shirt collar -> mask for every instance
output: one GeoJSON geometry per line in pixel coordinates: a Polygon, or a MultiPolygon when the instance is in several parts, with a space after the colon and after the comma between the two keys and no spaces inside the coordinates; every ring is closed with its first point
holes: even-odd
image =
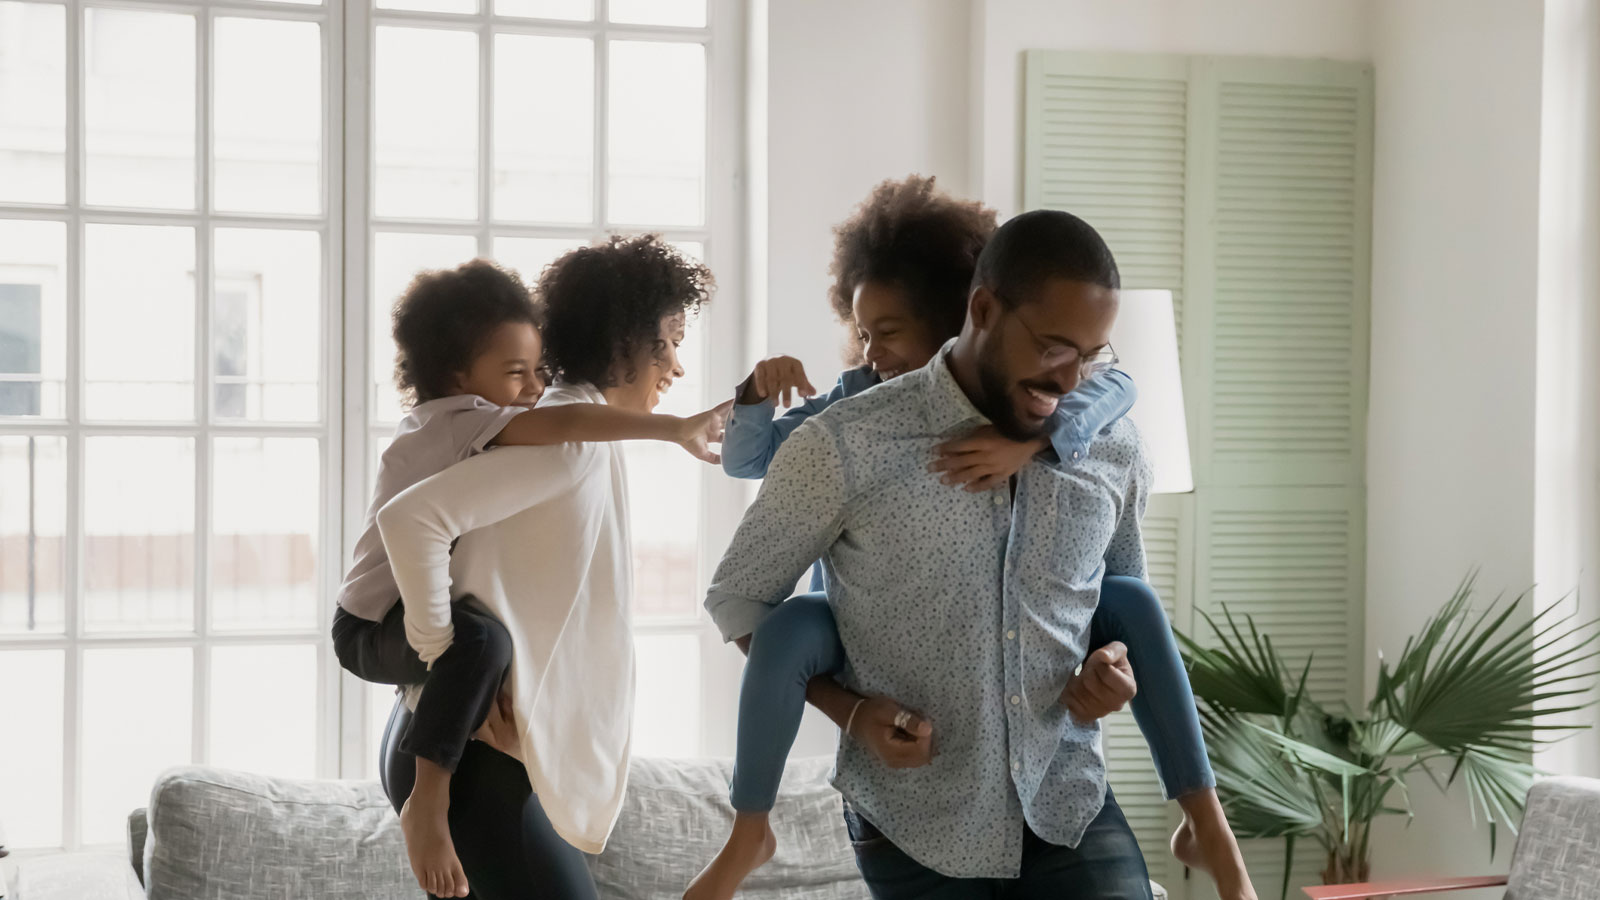
{"type": "Polygon", "coordinates": [[[953,430],[964,425],[976,426],[990,423],[988,419],[978,411],[956,380],[949,366],[949,356],[956,341],[953,337],[922,370],[902,377],[917,377],[922,379],[929,402],[928,417],[933,430],[940,433],[953,430]]]}

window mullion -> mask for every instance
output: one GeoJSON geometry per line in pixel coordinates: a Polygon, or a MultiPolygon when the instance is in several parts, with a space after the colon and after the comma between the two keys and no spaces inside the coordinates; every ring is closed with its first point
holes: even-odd
{"type": "MultiPolygon", "coordinates": [[[[493,256],[491,229],[494,218],[492,211],[492,141],[494,129],[493,116],[494,81],[493,64],[494,30],[485,9],[480,24],[479,70],[478,175],[478,255],[489,259],[493,256]]],[[[483,0],[483,4],[487,9],[491,0],[483,0]]]]}
{"type": "Polygon", "coordinates": [[[595,66],[594,77],[594,182],[593,186],[594,206],[593,218],[602,236],[610,227],[608,211],[608,152],[607,145],[609,130],[609,45],[607,25],[609,17],[609,0],[595,0],[596,29],[594,55],[595,66]]]}
{"type": "Polygon", "coordinates": [[[192,757],[197,764],[207,762],[209,751],[208,707],[210,662],[206,639],[210,633],[210,508],[212,457],[210,434],[211,403],[210,318],[214,285],[212,251],[213,242],[210,222],[212,154],[211,126],[214,73],[212,46],[214,12],[207,7],[196,14],[196,218],[194,381],[195,447],[193,622],[199,641],[193,650],[194,681],[191,696],[192,757]]]}
{"type": "Polygon", "coordinates": [[[83,440],[76,427],[81,420],[82,342],[81,294],[84,265],[82,255],[83,221],[78,212],[82,204],[83,160],[83,12],[81,0],[69,0],[66,10],[65,36],[66,84],[66,202],[67,206],[65,415],[68,426],[66,445],[66,519],[64,531],[64,628],[68,642],[65,654],[63,703],[64,745],[62,808],[62,842],[69,851],[80,846],[81,741],[82,725],[81,651],[76,643],[82,632],[80,608],[83,590],[80,535],[83,529],[82,474],[83,440]]]}
{"type": "MultiPolygon", "coordinates": [[[[363,523],[367,499],[367,455],[372,375],[370,358],[369,283],[374,269],[370,252],[373,232],[369,191],[372,177],[371,116],[374,31],[369,3],[345,4],[340,39],[339,95],[343,106],[339,119],[342,138],[338,203],[342,220],[341,269],[336,275],[336,304],[341,320],[340,342],[342,366],[339,371],[341,452],[339,562],[350,558],[363,523]]],[[[340,777],[370,777],[374,772],[366,753],[367,693],[364,682],[335,668],[339,701],[338,762],[340,777]]]]}

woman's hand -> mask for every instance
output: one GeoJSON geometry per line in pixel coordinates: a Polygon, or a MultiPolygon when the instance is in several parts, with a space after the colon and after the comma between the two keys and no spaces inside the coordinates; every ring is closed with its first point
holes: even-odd
{"type": "Polygon", "coordinates": [[[870,697],[863,700],[849,724],[851,736],[892,769],[915,768],[930,764],[932,756],[932,726],[927,720],[886,697],[870,697]]]}
{"type": "Polygon", "coordinates": [[[505,754],[514,758],[520,758],[520,737],[517,733],[511,697],[503,690],[498,694],[483,723],[474,734],[474,738],[505,754]]]}
{"type": "Polygon", "coordinates": [[[983,425],[965,437],[945,442],[935,448],[936,458],[928,467],[928,471],[945,473],[940,481],[949,485],[964,485],[967,492],[987,491],[1004,483],[1021,469],[1034,456],[1048,447],[1048,441],[1042,437],[1026,442],[1017,442],[1003,436],[991,425],[983,425]]]}
{"type": "Polygon", "coordinates": [[[726,418],[734,403],[730,399],[714,408],[693,416],[682,419],[676,442],[692,455],[705,462],[716,465],[721,463],[720,454],[710,448],[710,444],[720,444],[724,436],[726,418]]]}
{"type": "Polygon", "coordinates": [[[748,405],[770,399],[781,399],[781,406],[793,406],[793,396],[797,390],[802,398],[816,395],[817,391],[807,377],[802,364],[798,359],[787,356],[777,356],[758,363],[744,383],[738,399],[741,404],[748,405]]]}

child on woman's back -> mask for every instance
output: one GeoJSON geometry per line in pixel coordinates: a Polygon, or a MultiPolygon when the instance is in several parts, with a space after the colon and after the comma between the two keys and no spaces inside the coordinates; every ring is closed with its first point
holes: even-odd
{"type": "Polygon", "coordinates": [[[497,446],[647,439],[673,441],[707,462],[719,461],[708,445],[721,439],[723,412],[719,408],[688,418],[627,412],[594,404],[532,408],[546,387],[541,368],[540,310],[518,276],[482,259],[454,269],[420,273],[395,305],[393,331],[398,354],[396,381],[412,404],[380,462],[375,492],[351,567],[342,586],[333,625],[334,648],[343,667],[367,681],[422,688],[401,750],[416,756],[416,785],[400,814],[408,854],[420,887],[437,897],[467,897],[468,885],[451,841],[448,820],[450,778],[468,740],[477,735],[505,753],[517,753],[498,698],[511,656],[511,638],[502,624],[465,595],[451,609],[452,643],[429,667],[407,640],[403,606],[375,519],[379,510],[398,493],[459,461],[497,446]]]}

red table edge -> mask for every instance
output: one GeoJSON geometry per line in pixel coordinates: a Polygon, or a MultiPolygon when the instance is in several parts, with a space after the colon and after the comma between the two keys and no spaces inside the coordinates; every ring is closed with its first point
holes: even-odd
{"type": "Polygon", "coordinates": [[[1418,879],[1396,879],[1385,881],[1354,884],[1313,886],[1304,888],[1305,893],[1313,900],[1367,900],[1371,898],[1440,892],[1462,889],[1502,886],[1507,884],[1507,875],[1458,878],[1418,879]]]}

